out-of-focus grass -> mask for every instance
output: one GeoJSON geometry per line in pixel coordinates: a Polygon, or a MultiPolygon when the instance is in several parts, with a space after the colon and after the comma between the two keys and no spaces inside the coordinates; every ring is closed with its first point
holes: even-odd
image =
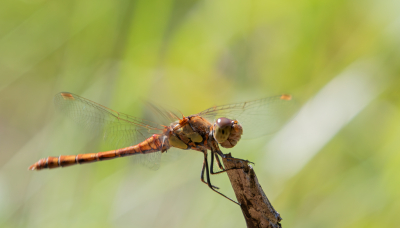
{"type": "MultiPolygon", "coordinates": [[[[381,93],[307,161],[303,168],[280,182],[280,171],[268,172],[264,163],[274,151],[264,151],[268,137],[240,143],[232,151],[235,156],[255,161],[258,178],[274,206],[283,215],[283,227],[394,227],[400,222],[396,213],[400,208],[398,189],[400,165],[399,90],[400,5],[394,0],[374,1],[313,1],[309,0],[285,2],[269,1],[109,1],[61,1],[29,0],[19,1],[3,0],[0,4],[0,227],[245,227],[240,209],[227,200],[214,193],[198,180],[203,159],[200,153],[190,151],[178,161],[165,163],[157,173],[135,165],[127,158],[87,165],[49,171],[27,172],[27,167],[42,157],[91,152],[101,149],[79,134],[80,130],[68,122],[55,118],[52,98],[57,92],[68,91],[81,95],[116,110],[137,116],[144,114],[140,98],[148,99],[177,108],[187,115],[195,113],[214,105],[249,100],[285,92],[294,94],[300,103],[310,100],[327,84],[356,62],[368,59],[376,66],[375,79],[384,82],[381,93]]],[[[226,175],[211,177],[224,193],[234,196],[226,175]]]]}

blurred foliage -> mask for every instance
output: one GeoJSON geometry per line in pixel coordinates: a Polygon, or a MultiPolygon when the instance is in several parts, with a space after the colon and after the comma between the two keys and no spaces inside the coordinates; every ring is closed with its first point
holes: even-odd
{"type": "MultiPolygon", "coordinates": [[[[397,215],[400,205],[398,190],[400,165],[400,79],[400,3],[394,0],[302,1],[237,1],[161,0],[151,1],[105,0],[55,1],[37,0],[1,0],[0,5],[0,227],[245,227],[240,208],[214,193],[199,181],[202,154],[190,151],[180,160],[166,163],[157,173],[135,165],[128,158],[50,171],[28,172],[27,167],[42,157],[91,152],[102,149],[83,137],[78,128],[54,116],[52,98],[57,92],[68,91],[81,95],[116,110],[136,116],[142,116],[143,106],[139,99],[151,100],[177,108],[187,116],[215,105],[248,100],[284,93],[292,93],[301,101],[306,101],[354,62],[364,59],[372,59],[380,65],[377,77],[388,82],[383,92],[337,134],[296,174],[279,184],[274,184],[281,174],[264,172],[263,168],[265,138],[234,149],[234,155],[257,163],[256,172],[265,191],[274,206],[283,218],[282,227],[395,227],[400,221],[397,215]]],[[[227,175],[212,176],[213,183],[234,198],[227,175]]]]}

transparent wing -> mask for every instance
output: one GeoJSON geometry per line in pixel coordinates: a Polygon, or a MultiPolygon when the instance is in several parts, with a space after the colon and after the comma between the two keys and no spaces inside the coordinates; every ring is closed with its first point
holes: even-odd
{"type": "MultiPolygon", "coordinates": [[[[166,108],[165,104],[156,103],[155,101],[143,100],[144,104],[144,111],[146,118],[155,122],[160,123],[164,125],[169,125],[174,122],[179,121],[179,116],[183,115],[179,111],[172,107],[166,108]]],[[[166,152],[162,154],[161,160],[163,164],[176,161],[183,157],[187,154],[181,149],[173,147],[170,147],[166,152]]]]}
{"type": "Polygon", "coordinates": [[[221,117],[224,117],[238,120],[243,128],[243,138],[254,138],[275,132],[293,115],[296,110],[296,106],[290,95],[281,95],[252,101],[233,104],[212,107],[197,114],[206,118],[212,122],[221,117]]]}
{"type": "MultiPolygon", "coordinates": [[[[103,140],[115,148],[121,148],[138,144],[154,134],[161,134],[165,126],[142,119],[117,112],[80,96],[67,92],[61,92],[55,96],[54,101],[57,110],[64,114],[83,127],[89,130],[89,134],[96,135],[100,134],[103,140]]],[[[150,168],[154,169],[158,169],[161,153],[155,153],[133,156],[137,160],[150,168]]]]}
{"type": "Polygon", "coordinates": [[[145,103],[144,109],[146,118],[150,120],[153,120],[164,125],[169,125],[174,122],[179,120],[179,113],[177,110],[171,111],[174,109],[170,107],[168,109],[164,107],[166,105],[157,103],[153,102],[155,101],[144,100],[144,105],[145,103]]]}
{"type": "Polygon", "coordinates": [[[162,153],[160,152],[153,152],[155,153],[143,154],[135,155],[133,156],[133,160],[135,163],[139,163],[153,170],[155,170],[159,169],[161,161],[161,157],[162,153]]]}

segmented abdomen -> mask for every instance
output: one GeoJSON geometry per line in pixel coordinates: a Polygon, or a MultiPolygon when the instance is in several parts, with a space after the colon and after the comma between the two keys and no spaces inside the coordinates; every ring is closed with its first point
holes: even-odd
{"type": "Polygon", "coordinates": [[[170,145],[166,142],[163,142],[164,135],[158,135],[154,134],[153,136],[138,144],[133,146],[128,147],[110,151],[95,153],[82,154],[74,155],[61,155],[58,157],[49,157],[41,159],[33,165],[29,167],[29,170],[39,170],[49,168],[65,167],[77,164],[84,164],[93,162],[107,160],[127,156],[138,154],[145,154],[160,151],[164,151],[168,149],[170,145]]]}

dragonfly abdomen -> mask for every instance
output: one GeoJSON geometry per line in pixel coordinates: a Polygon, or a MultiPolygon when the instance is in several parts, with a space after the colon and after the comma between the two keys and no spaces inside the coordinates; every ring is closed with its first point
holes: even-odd
{"type": "Polygon", "coordinates": [[[33,165],[29,167],[29,170],[39,170],[47,168],[51,169],[59,167],[65,167],[77,164],[84,164],[99,161],[108,160],[116,158],[121,157],[139,154],[143,154],[166,150],[170,147],[168,144],[162,143],[162,139],[164,136],[155,134],[142,142],[136,145],[115,150],[108,151],[104,152],[83,154],[73,155],[61,155],[57,157],[49,157],[41,159],[33,165]]]}

